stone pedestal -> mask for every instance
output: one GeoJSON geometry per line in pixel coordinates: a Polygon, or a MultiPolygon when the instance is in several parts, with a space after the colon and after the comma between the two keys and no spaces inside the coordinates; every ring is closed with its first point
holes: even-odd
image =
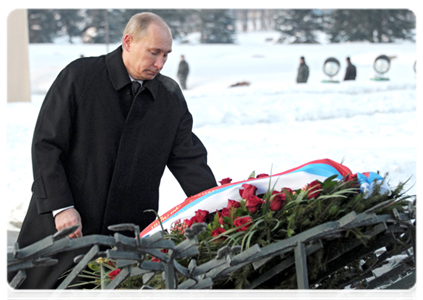
{"type": "Polygon", "coordinates": [[[27,9],[16,9],[9,14],[7,21],[7,102],[31,102],[30,95],[29,64],[28,51],[28,46],[29,42],[27,13],[27,9]]]}

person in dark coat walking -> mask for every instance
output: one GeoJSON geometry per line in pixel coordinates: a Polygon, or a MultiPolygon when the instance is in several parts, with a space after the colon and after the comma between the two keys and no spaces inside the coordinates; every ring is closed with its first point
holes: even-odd
{"type": "Polygon", "coordinates": [[[346,71],[344,79],[344,81],[349,80],[355,80],[356,78],[356,68],[351,62],[350,57],[348,57],[346,58],[347,66],[346,71]]]}
{"type": "MultiPolygon", "coordinates": [[[[161,178],[166,165],[176,178],[188,197],[218,185],[207,163],[207,151],[199,139],[192,131],[193,120],[181,90],[176,82],[160,73],[172,48],[172,38],[169,27],[159,16],[151,13],[135,14],[130,20],[124,32],[122,45],[107,55],[77,59],[62,70],[47,93],[39,114],[34,133],[32,151],[34,182],[32,188],[33,194],[18,239],[19,247],[23,248],[62,229],[75,225],[80,227],[68,237],[73,238],[95,234],[112,235],[107,226],[124,223],[135,223],[141,230],[155,220],[155,214],[143,211],[150,209],[158,212],[158,192],[161,178]],[[138,84],[138,90],[131,87],[138,84]]],[[[81,253],[87,253],[86,248],[81,250],[59,254],[53,258],[59,259],[59,264],[48,267],[40,267],[26,270],[27,278],[19,288],[32,289],[50,289],[58,286],[57,278],[74,265],[73,258],[81,253]]]]}
{"type": "Polygon", "coordinates": [[[186,85],[187,77],[189,73],[189,66],[185,59],[184,55],[181,55],[181,60],[179,64],[177,76],[183,90],[187,89],[186,88],[186,85]]]}
{"type": "Polygon", "coordinates": [[[309,75],[309,68],[305,62],[305,58],[304,57],[300,57],[300,64],[298,70],[297,79],[297,83],[306,83],[308,79],[309,75]]]}

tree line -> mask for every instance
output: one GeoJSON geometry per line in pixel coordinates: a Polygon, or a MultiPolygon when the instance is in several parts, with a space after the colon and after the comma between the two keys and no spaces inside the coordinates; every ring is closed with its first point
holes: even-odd
{"type": "Polygon", "coordinates": [[[415,41],[416,16],[412,11],[404,9],[344,9],[328,10],[306,9],[135,9],[28,9],[29,43],[51,43],[62,37],[69,43],[79,42],[88,43],[117,43],[121,41],[122,33],[127,22],[132,15],[141,11],[149,11],[160,15],[168,24],[175,39],[188,43],[194,38],[197,43],[234,43],[236,39],[236,33],[241,32],[265,30],[275,30],[279,32],[280,36],[277,42],[284,43],[318,43],[318,34],[322,32],[326,33],[331,43],[362,41],[374,43],[387,43],[403,40],[415,41]]]}

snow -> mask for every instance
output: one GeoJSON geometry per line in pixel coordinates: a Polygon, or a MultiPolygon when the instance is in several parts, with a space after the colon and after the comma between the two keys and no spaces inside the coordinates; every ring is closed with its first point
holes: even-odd
{"type": "MultiPolygon", "coordinates": [[[[204,142],[209,154],[209,163],[218,181],[229,176],[235,181],[246,179],[251,172],[262,173],[278,173],[316,159],[327,158],[343,163],[354,172],[379,171],[383,176],[388,173],[389,185],[393,187],[409,179],[409,194],[416,194],[417,137],[416,92],[416,75],[412,67],[417,59],[416,44],[408,42],[392,44],[347,43],[343,44],[295,45],[282,45],[264,41],[277,36],[274,32],[258,32],[238,35],[235,45],[220,45],[180,44],[174,41],[173,50],[162,73],[175,79],[180,55],[184,54],[190,66],[191,72],[188,78],[188,89],[184,93],[194,120],[194,133],[204,142]],[[373,61],[381,54],[392,56],[391,67],[386,76],[389,81],[374,81],[373,61]],[[323,62],[330,56],[336,57],[341,62],[341,70],[333,79],[340,83],[322,83],[329,78],[323,74],[323,62]],[[300,56],[304,56],[310,68],[310,77],[308,84],[296,84],[295,80],[300,56]],[[357,67],[357,81],[342,82],[348,55],[357,67]],[[231,84],[247,81],[249,86],[229,88],[231,84]]],[[[5,202],[9,229],[15,229],[22,222],[31,196],[32,170],[30,153],[32,136],[39,109],[46,92],[61,69],[82,54],[88,56],[106,54],[106,45],[31,44],[29,48],[32,103],[7,103],[6,123],[7,127],[6,192],[5,202]]],[[[173,177],[166,169],[160,189],[160,215],[187,198],[173,177]]],[[[110,45],[109,51],[113,50],[119,45],[110,45]]]]}

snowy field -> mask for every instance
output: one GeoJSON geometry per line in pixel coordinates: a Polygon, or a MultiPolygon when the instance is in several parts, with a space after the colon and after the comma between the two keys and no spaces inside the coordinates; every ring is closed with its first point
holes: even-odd
{"type": "MultiPolygon", "coordinates": [[[[383,175],[388,172],[389,184],[393,187],[411,177],[408,187],[410,194],[415,194],[417,154],[416,77],[413,66],[417,58],[415,43],[383,44],[360,43],[311,45],[283,45],[264,42],[266,38],[278,36],[274,32],[262,33],[239,34],[236,45],[191,45],[174,43],[173,50],[162,73],[175,79],[180,55],[185,55],[191,69],[188,81],[188,89],[184,93],[194,120],[194,131],[206,145],[209,155],[209,163],[218,181],[229,176],[235,181],[245,180],[252,171],[258,173],[278,173],[316,159],[327,158],[341,162],[355,172],[378,171],[383,175]],[[390,81],[374,81],[373,61],[381,54],[392,56],[391,67],[386,76],[390,81]],[[333,78],[341,83],[322,83],[329,79],[322,71],[324,60],[331,56],[336,57],[341,62],[341,71],[333,78]],[[295,80],[300,56],[304,56],[310,68],[310,77],[308,84],[296,84],[295,80]],[[358,80],[351,82],[342,82],[348,55],[357,68],[358,80]],[[249,82],[249,86],[229,88],[233,84],[244,81],[249,82]]],[[[6,178],[7,182],[5,202],[10,231],[18,227],[24,216],[31,196],[32,172],[30,153],[32,135],[39,109],[46,91],[62,68],[82,54],[88,56],[105,54],[107,50],[104,45],[31,44],[29,49],[32,103],[11,103],[7,105],[7,162],[6,178]]],[[[166,170],[160,190],[160,214],[165,212],[186,198],[175,179],[166,170]]],[[[119,45],[110,45],[109,51],[113,50],[119,45]]]]}

